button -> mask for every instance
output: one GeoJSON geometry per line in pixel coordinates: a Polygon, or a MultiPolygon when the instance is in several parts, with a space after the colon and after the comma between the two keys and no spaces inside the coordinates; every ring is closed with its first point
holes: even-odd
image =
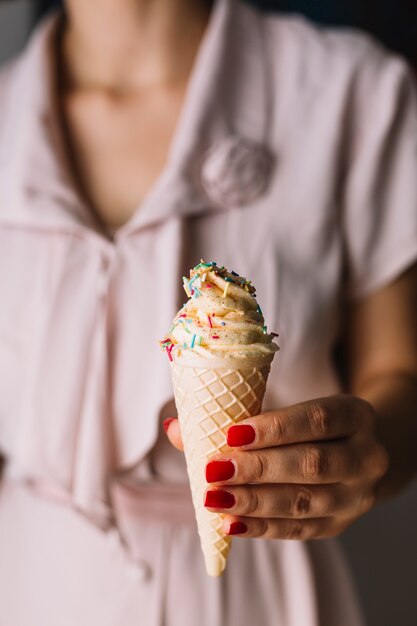
{"type": "Polygon", "coordinates": [[[137,560],[139,561],[132,562],[130,568],[129,573],[131,577],[135,582],[142,583],[148,582],[152,576],[152,571],[150,565],[146,561],[142,560],[137,560]]]}

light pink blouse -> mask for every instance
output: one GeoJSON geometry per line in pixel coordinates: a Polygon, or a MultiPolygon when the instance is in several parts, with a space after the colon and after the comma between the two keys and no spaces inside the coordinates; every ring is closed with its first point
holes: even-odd
{"type": "Polygon", "coordinates": [[[271,372],[264,408],[273,408],[340,390],[332,358],[344,298],[361,298],[392,281],[417,259],[417,110],[415,93],[405,64],[357,33],[318,30],[301,18],[264,15],[234,0],[217,0],[194,67],[181,116],[164,171],[132,218],[112,235],[104,232],[72,183],[66,163],[56,110],[52,45],[57,17],[41,24],[22,56],[1,72],[0,85],[0,450],[7,462],[0,493],[0,625],[155,626],[243,626],[255,623],[267,626],[355,626],[362,623],[351,586],[335,543],[235,540],[225,578],[215,581],[206,578],[193,519],[183,458],[161,435],[161,419],[175,413],[168,365],[157,344],[184,298],[180,277],[202,257],[215,260],[253,279],[269,328],[280,333],[281,350],[271,372]]]}

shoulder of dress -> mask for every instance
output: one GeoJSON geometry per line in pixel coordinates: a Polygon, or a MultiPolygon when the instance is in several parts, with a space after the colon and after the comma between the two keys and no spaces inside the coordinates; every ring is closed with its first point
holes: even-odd
{"type": "Polygon", "coordinates": [[[279,54],[288,60],[292,68],[299,67],[306,78],[315,76],[317,80],[329,81],[336,73],[340,79],[349,80],[359,75],[363,75],[371,81],[387,71],[409,72],[408,64],[402,57],[390,51],[372,35],[355,28],[322,26],[298,14],[271,13],[264,10],[257,11],[265,40],[267,53],[273,65],[279,66],[279,54]]]}

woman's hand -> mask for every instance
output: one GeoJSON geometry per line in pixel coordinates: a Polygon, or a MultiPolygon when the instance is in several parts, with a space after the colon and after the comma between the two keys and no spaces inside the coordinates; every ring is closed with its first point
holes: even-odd
{"type": "MultiPolygon", "coordinates": [[[[230,535],[284,539],[310,539],[334,536],[342,532],[355,520],[374,506],[378,483],[388,469],[388,455],[374,435],[375,415],[369,402],[347,395],[338,395],[297,404],[290,407],[249,418],[228,429],[228,443],[235,451],[213,458],[206,466],[206,478],[210,486],[206,493],[205,505],[209,510],[228,514],[224,518],[224,531],[230,535]]],[[[174,420],[166,421],[166,430],[171,442],[178,448],[182,447],[178,422],[174,420]]]]}

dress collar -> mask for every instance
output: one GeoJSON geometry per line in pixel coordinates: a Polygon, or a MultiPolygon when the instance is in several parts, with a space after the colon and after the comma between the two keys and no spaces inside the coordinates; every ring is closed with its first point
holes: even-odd
{"type": "MultiPolygon", "coordinates": [[[[262,19],[259,13],[236,0],[217,0],[193,68],[179,121],[172,140],[166,165],[153,187],[128,222],[116,231],[115,238],[119,239],[175,215],[180,216],[204,212],[225,210],[253,202],[266,188],[273,160],[268,151],[267,134],[272,98],[262,34],[262,19]]],[[[52,47],[59,18],[55,13],[39,26],[13,72],[6,99],[4,123],[0,127],[0,187],[4,188],[0,202],[0,224],[14,224],[51,229],[87,230],[103,238],[102,229],[71,183],[62,149],[54,99],[54,72],[52,47]]]]}

